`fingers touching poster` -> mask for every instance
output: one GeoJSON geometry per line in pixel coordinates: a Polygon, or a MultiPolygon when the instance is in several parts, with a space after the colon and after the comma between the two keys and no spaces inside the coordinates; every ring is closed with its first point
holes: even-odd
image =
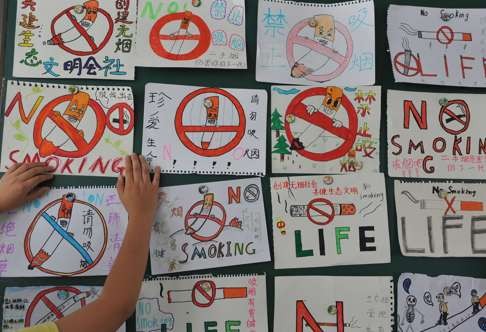
{"type": "Polygon", "coordinates": [[[143,332],[215,331],[262,332],[268,332],[266,289],[266,279],[264,275],[243,275],[235,276],[231,275],[221,276],[204,275],[200,276],[195,276],[172,278],[155,278],[143,282],[136,309],[136,332],[143,332]]]}
{"type": "Polygon", "coordinates": [[[270,123],[272,152],[272,170],[276,173],[303,173],[352,174],[356,172],[379,172],[379,145],[381,106],[381,87],[347,87],[343,88],[334,86],[320,87],[286,86],[272,86],[271,115],[270,123]]]}
{"type": "Polygon", "coordinates": [[[3,113],[4,123],[1,160],[1,170],[4,171],[15,163],[45,161],[55,168],[55,174],[71,175],[118,176],[123,165],[123,156],[131,153],[133,148],[134,111],[132,89],[127,87],[75,86],[39,83],[8,81],[5,108],[3,113]]]}
{"type": "Polygon", "coordinates": [[[110,188],[90,187],[92,188],[65,188],[53,189],[45,196],[30,203],[15,211],[0,214],[0,249],[0,277],[69,276],[107,275],[121,246],[125,231],[128,217],[118,197],[115,188],[110,188]]]}
{"type": "Polygon", "coordinates": [[[372,0],[351,1],[333,4],[327,4],[274,0],[260,0],[258,10],[257,55],[256,74],[256,81],[311,85],[324,82],[335,85],[370,85],[375,83],[375,49],[374,4],[372,0]]]}
{"type": "Polygon", "coordinates": [[[390,247],[388,231],[387,205],[384,175],[371,173],[366,175],[366,180],[358,176],[310,176],[279,178],[271,178],[275,268],[294,268],[357,264],[390,263],[390,247]]]}
{"type": "Polygon", "coordinates": [[[415,182],[395,181],[395,196],[397,211],[397,226],[402,254],[406,256],[451,257],[473,257],[486,256],[486,191],[483,184],[477,183],[447,182],[415,182]]]}
{"type": "Polygon", "coordinates": [[[142,153],[152,166],[160,166],[163,173],[188,173],[211,174],[254,175],[265,176],[266,143],[267,95],[265,90],[209,88],[149,83],[146,87],[145,93],[144,124],[142,144],[142,153]]]}
{"type": "Polygon", "coordinates": [[[270,257],[260,178],[247,179],[167,187],[161,189],[162,202],[158,211],[151,238],[150,251],[152,274],[163,274],[225,266],[237,265],[269,261],[270,257]]]}
{"type": "Polygon", "coordinates": [[[439,8],[390,5],[388,12],[388,40],[390,48],[390,54],[395,81],[400,82],[470,87],[486,87],[485,55],[484,42],[485,44],[486,9],[458,8],[439,8]]]}
{"type": "Polygon", "coordinates": [[[114,79],[121,80],[134,79],[133,53],[135,49],[136,23],[136,2],[128,0],[113,1],[83,0],[65,0],[61,1],[17,1],[17,14],[15,36],[13,77],[51,78],[114,79]]]}
{"type": "Polygon", "coordinates": [[[486,140],[484,136],[484,106],[483,95],[475,94],[429,93],[388,90],[387,128],[388,132],[388,170],[391,177],[444,178],[474,179],[483,178],[486,171],[486,140]]]}
{"type": "MultiPolygon", "coordinates": [[[[84,307],[99,297],[103,287],[93,286],[70,286],[63,285],[59,286],[43,286],[21,287],[6,287],[3,302],[3,316],[2,331],[7,332],[13,332],[25,327],[29,327],[44,323],[58,320],[84,307]]],[[[125,332],[125,323],[117,331],[117,332],[125,332]]]]}
{"type": "Polygon", "coordinates": [[[191,67],[229,69],[247,69],[245,31],[245,0],[176,0],[168,1],[138,0],[137,56],[135,61],[137,65],[148,67],[191,67]]]}
{"type": "Polygon", "coordinates": [[[421,274],[404,273],[400,276],[397,286],[397,326],[399,332],[413,331],[418,332],[484,332],[486,328],[485,308],[486,304],[486,279],[478,279],[460,276],[444,275],[433,277],[421,274]]]}
{"type": "Polygon", "coordinates": [[[333,331],[337,332],[352,331],[373,331],[392,332],[394,304],[393,297],[393,282],[392,277],[352,277],[302,276],[292,276],[290,277],[275,277],[275,303],[279,304],[275,306],[274,331],[299,332],[324,332],[333,331]]]}

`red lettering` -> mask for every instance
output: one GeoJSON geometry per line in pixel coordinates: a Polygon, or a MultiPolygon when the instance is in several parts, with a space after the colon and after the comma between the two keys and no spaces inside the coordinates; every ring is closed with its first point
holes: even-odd
{"type": "Polygon", "coordinates": [[[464,79],[466,78],[465,74],[465,70],[468,69],[473,69],[473,67],[469,66],[465,66],[464,61],[465,60],[469,60],[473,61],[476,59],[473,57],[464,56],[460,55],[461,68],[463,80],[464,79]]]}
{"type": "Polygon", "coordinates": [[[82,173],[84,167],[86,163],[87,159],[88,158],[84,157],[81,162],[80,166],[78,168],[78,173],[82,173]]]}
{"type": "Polygon", "coordinates": [[[117,158],[112,161],[112,167],[111,167],[113,172],[118,173],[122,173],[124,169],[124,167],[119,165],[122,163],[123,159],[124,158],[117,158]]]}
{"type": "Polygon", "coordinates": [[[26,154],[23,161],[21,162],[26,163],[33,163],[40,162],[40,157],[38,153],[35,153],[32,158],[32,160],[29,154],[26,154]]]}
{"type": "Polygon", "coordinates": [[[103,175],[104,174],[105,174],[110,162],[110,160],[107,161],[105,165],[103,165],[103,161],[102,157],[98,157],[96,160],[89,169],[93,174],[98,167],[103,175]]]}
{"type": "Polygon", "coordinates": [[[5,116],[8,117],[16,105],[18,104],[18,108],[21,119],[25,124],[28,124],[32,118],[42,102],[44,98],[43,96],[39,96],[30,111],[28,115],[25,114],[25,112],[23,104],[21,92],[18,92],[12,100],[7,108],[5,112],[5,116]]]}
{"type": "Polygon", "coordinates": [[[343,302],[339,301],[336,302],[336,321],[332,323],[318,323],[310,312],[303,300],[297,300],[296,303],[296,332],[304,332],[304,320],[306,323],[306,327],[309,327],[314,332],[324,332],[320,326],[324,326],[335,327],[337,332],[344,332],[344,317],[343,302]]]}
{"type": "Polygon", "coordinates": [[[67,170],[71,175],[72,173],[72,171],[70,167],[74,159],[70,158],[68,158],[63,165],[60,171],[60,173],[65,173],[66,171],[67,170]]]}
{"type": "Polygon", "coordinates": [[[479,149],[478,153],[479,155],[484,154],[486,154],[486,139],[483,140],[479,139],[479,149]]]}
{"type": "Polygon", "coordinates": [[[444,60],[444,64],[446,77],[449,77],[449,72],[448,59],[446,55],[444,54],[443,58],[444,60]]]}
{"type": "Polygon", "coordinates": [[[229,186],[228,189],[228,204],[232,204],[234,200],[238,205],[240,203],[241,197],[241,188],[239,185],[236,189],[236,194],[235,192],[233,188],[234,187],[229,186]]]}
{"type": "MultiPolygon", "coordinates": [[[[54,166],[53,167],[57,172],[57,170],[59,167],[60,162],[59,158],[52,156],[48,158],[44,161],[50,166],[54,166]],[[51,161],[53,161],[55,162],[55,166],[52,165],[51,161]]],[[[37,153],[36,154],[37,156],[37,153]]]]}
{"type": "Polygon", "coordinates": [[[472,137],[468,136],[466,138],[466,154],[469,155],[471,151],[471,138],[472,137]]]}
{"type": "Polygon", "coordinates": [[[462,153],[461,149],[459,145],[462,141],[462,138],[460,137],[454,136],[453,149],[453,154],[454,156],[458,154],[461,156],[462,156],[462,153]]]}
{"type": "Polygon", "coordinates": [[[14,160],[14,155],[20,152],[20,150],[12,150],[9,154],[9,158],[11,162],[15,163],[19,163],[18,162],[15,158],[14,160]]]}
{"type": "Polygon", "coordinates": [[[486,59],[484,56],[482,59],[483,65],[484,75],[486,78],[486,59]]]}
{"type": "Polygon", "coordinates": [[[404,104],[403,108],[404,112],[404,128],[409,130],[410,126],[410,113],[412,113],[415,120],[420,129],[428,129],[427,120],[427,102],[422,100],[421,105],[421,110],[420,115],[412,100],[404,100],[404,104]]]}
{"type": "Polygon", "coordinates": [[[392,154],[395,155],[400,155],[402,152],[402,148],[401,144],[396,141],[396,140],[400,138],[400,135],[393,135],[391,139],[391,144],[399,149],[397,150],[399,151],[393,151],[392,154]]]}
{"type": "Polygon", "coordinates": [[[426,77],[437,77],[437,74],[430,74],[424,73],[420,57],[420,56],[417,52],[417,57],[419,61],[420,69],[421,76],[426,77]]]}
{"type": "Polygon", "coordinates": [[[433,157],[431,156],[427,156],[423,159],[422,164],[422,166],[425,172],[429,174],[431,174],[435,172],[435,167],[433,166],[428,167],[428,162],[433,160],[433,157]]]}
{"type": "Polygon", "coordinates": [[[416,150],[420,148],[420,152],[423,154],[425,153],[424,148],[424,146],[423,141],[421,141],[417,144],[415,144],[415,142],[411,140],[409,140],[409,145],[408,154],[412,154],[412,150],[416,151],[416,150]]]}
{"type": "Polygon", "coordinates": [[[438,137],[434,139],[432,145],[433,150],[437,153],[441,153],[445,151],[446,147],[446,143],[445,139],[441,137],[438,137]],[[439,148],[437,145],[438,141],[439,142],[441,143],[441,147],[439,148]]]}

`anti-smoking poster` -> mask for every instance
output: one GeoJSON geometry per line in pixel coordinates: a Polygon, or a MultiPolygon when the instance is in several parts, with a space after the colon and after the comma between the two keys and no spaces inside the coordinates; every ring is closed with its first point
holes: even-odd
{"type": "Polygon", "coordinates": [[[383,174],[370,174],[364,176],[311,176],[272,178],[271,182],[275,268],[297,268],[342,265],[382,263],[390,263],[390,247],[388,229],[387,202],[384,178],[383,174]]]}
{"type": "Polygon", "coordinates": [[[391,59],[395,81],[400,82],[441,85],[472,87],[486,87],[485,57],[486,51],[485,47],[486,37],[486,9],[458,8],[441,8],[389,5],[387,24],[391,59]]]}
{"type": "Polygon", "coordinates": [[[16,163],[45,161],[54,168],[56,174],[69,175],[102,176],[118,176],[123,166],[123,157],[133,151],[134,111],[132,89],[127,87],[83,86],[71,86],[43,83],[8,81],[3,114],[3,134],[1,160],[1,172],[16,163]]]}
{"type": "Polygon", "coordinates": [[[372,0],[353,1],[330,4],[275,0],[260,0],[258,4],[258,19],[256,77],[256,81],[306,85],[312,85],[322,83],[337,85],[372,85],[375,81],[375,38],[374,5],[372,0]]]}
{"type": "Polygon", "coordinates": [[[161,195],[162,199],[153,228],[150,245],[151,270],[153,274],[162,274],[252,263],[269,261],[270,257],[263,200],[261,183],[259,178],[216,182],[167,187],[161,188],[161,195]]]}
{"type": "Polygon", "coordinates": [[[484,332],[486,328],[485,310],[486,304],[486,280],[461,276],[443,275],[432,277],[421,274],[404,273],[399,277],[397,285],[397,320],[396,325],[399,332],[413,331],[418,332],[484,332]]]}
{"type": "Polygon", "coordinates": [[[135,61],[137,66],[150,67],[187,67],[233,69],[247,69],[245,30],[245,0],[178,0],[164,1],[138,0],[137,35],[137,55],[135,61]]]}
{"type": "Polygon", "coordinates": [[[270,125],[271,135],[272,172],[277,173],[307,173],[350,174],[364,172],[379,172],[379,156],[380,148],[379,144],[381,107],[381,87],[355,87],[317,86],[313,87],[293,86],[272,86],[271,111],[270,125]]]}
{"type": "Polygon", "coordinates": [[[19,1],[17,3],[17,12],[14,44],[13,77],[51,78],[64,78],[134,80],[133,54],[135,50],[136,28],[136,1],[124,0],[113,1],[83,0],[41,1],[19,1]]]}
{"type": "Polygon", "coordinates": [[[397,225],[402,255],[408,256],[451,257],[475,257],[486,256],[486,191],[483,184],[477,183],[449,182],[415,182],[395,181],[395,197],[397,213],[397,225]]]}
{"type": "Polygon", "coordinates": [[[388,90],[387,124],[388,136],[388,170],[391,177],[443,178],[448,179],[454,178],[463,179],[483,179],[486,171],[486,140],[484,134],[484,106],[483,95],[475,94],[428,93],[388,90]]]}
{"type": "Polygon", "coordinates": [[[136,309],[136,332],[143,332],[216,331],[239,332],[268,332],[266,288],[266,279],[264,275],[223,275],[219,276],[205,275],[197,275],[188,277],[168,278],[155,278],[143,282],[136,309]]]}
{"type": "Polygon", "coordinates": [[[53,189],[46,195],[29,203],[15,211],[6,212],[0,215],[0,277],[17,277],[88,276],[99,276],[108,274],[122,244],[128,219],[127,213],[120,202],[115,188],[89,187],[91,188],[59,188],[53,189]]]}
{"type": "MultiPolygon", "coordinates": [[[[3,302],[3,316],[2,331],[7,332],[13,332],[25,327],[29,327],[49,322],[58,320],[82,308],[97,299],[102,290],[102,287],[94,286],[76,286],[61,285],[57,286],[8,287],[6,287],[3,302]]],[[[125,332],[125,323],[117,331],[117,332],[125,332]]]]}
{"type": "Polygon", "coordinates": [[[265,176],[266,144],[267,95],[265,90],[247,89],[229,89],[148,83],[145,90],[144,123],[142,146],[142,153],[153,168],[159,165],[164,173],[189,174],[187,173],[265,176]]]}

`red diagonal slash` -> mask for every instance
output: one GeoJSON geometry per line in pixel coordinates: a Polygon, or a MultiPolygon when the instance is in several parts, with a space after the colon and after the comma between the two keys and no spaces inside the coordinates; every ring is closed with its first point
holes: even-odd
{"type": "Polygon", "coordinates": [[[449,211],[450,210],[454,215],[456,212],[452,205],[453,205],[454,202],[456,198],[455,196],[449,201],[446,196],[444,199],[447,205],[447,209],[445,211],[444,215],[447,215],[449,211]]]}
{"type": "Polygon", "coordinates": [[[41,300],[49,309],[52,313],[54,313],[57,319],[63,318],[63,314],[59,311],[57,307],[47,296],[47,293],[45,296],[41,298],[41,300]]]}
{"type": "Polygon", "coordinates": [[[79,23],[73,16],[69,11],[66,15],[71,22],[75,28],[88,43],[91,48],[93,51],[97,49],[98,47],[91,38],[85,29],[79,23]]]}
{"type": "Polygon", "coordinates": [[[58,113],[52,111],[48,116],[62,131],[66,133],[66,134],[72,141],[76,146],[80,150],[85,148],[89,143],[81,135],[78,129],[74,127],[74,126],[58,113]]]}
{"type": "Polygon", "coordinates": [[[330,48],[312,40],[301,36],[297,36],[294,40],[295,44],[297,44],[306,47],[326,56],[331,59],[338,64],[344,64],[347,60],[345,57],[336,51],[330,48]]]}

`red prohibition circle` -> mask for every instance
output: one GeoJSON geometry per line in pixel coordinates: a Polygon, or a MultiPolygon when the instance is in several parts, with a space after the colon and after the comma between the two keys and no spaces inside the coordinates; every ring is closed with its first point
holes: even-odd
{"type": "Polygon", "coordinates": [[[203,200],[202,200],[193,204],[189,209],[185,217],[184,224],[186,232],[189,230],[193,230],[190,224],[190,219],[201,218],[205,218],[209,221],[216,223],[219,226],[217,230],[213,235],[209,236],[202,236],[196,233],[198,231],[188,234],[193,238],[201,242],[206,242],[211,241],[218,237],[224,229],[226,221],[226,212],[223,206],[219,202],[213,201],[213,206],[220,208],[223,213],[223,218],[219,219],[211,215],[203,216],[197,214],[193,214],[192,211],[199,206],[205,205],[203,200]]]}
{"type": "MultiPolygon", "coordinates": [[[[337,128],[333,126],[333,121],[326,115],[320,112],[316,112],[311,115],[307,113],[306,106],[301,102],[306,98],[320,95],[325,96],[327,91],[325,87],[318,87],[308,89],[295,96],[286,110],[285,119],[288,115],[292,115],[305,121],[318,126],[322,129],[337,136],[344,140],[343,144],[332,150],[320,153],[312,152],[302,149],[296,150],[297,153],[308,159],[316,161],[328,161],[337,159],[345,155],[353,146],[357,136],[358,124],[358,120],[355,109],[349,99],[344,94],[341,104],[344,108],[348,116],[349,124],[349,128],[343,127],[337,128]]],[[[294,141],[294,135],[291,129],[289,122],[285,120],[285,131],[289,142],[294,141]]]]}
{"type": "Polygon", "coordinates": [[[176,61],[193,60],[200,57],[202,55],[209,49],[211,40],[211,33],[209,27],[201,17],[190,12],[190,22],[195,24],[200,34],[182,35],[161,34],[161,30],[169,23],[175,21],[182,21],[188,18],[188,12],[180,12],[166,15],[160,18],[153,26],[150,32],[149,38],[149,42],[153,51],[160,57],[176,61]],[[173,53],[165,48],[162,42],[165,40],[173,41],[182,40],[193,40],[198,41],[197,45],[189,52],[182,54],[173,53]]]}
{"type": "Polygon", "coordinates": [[[77,150],[69,151],[58,148],[54,151],[53,155],[69,158],[79,158],[88,154],[99,142],[104,132],[106,123],[106,116],[101,106],[94,100],[90,99],[88,104],[95,114],[97,122],[95,132],[92,139],[90,141],[86,141],[82,134],[58,112],[54,111],[55,107],[64,102],[68,101],[73,97],[70,95],[65,95],[54,99],[44,106],[36,120],[33,131],[33,138],[35,146],[40,149],[42,142],[48,137],[42,137],[42,130],[46,120],[48,118],[53,121],[60,130],[64,131],[77,148],[77,150]]]}
{"type": "MultiPolygon", "coordinates": [[[[29,306],[26,313],[25,318],[24,327],[31,327],[31,319],[33,312],[36,307],[41,301],[55,314],[57,319],[63,318],[63,314],[58,312],[58,313],[54,312],[52,307],[54,304],[47,297],[47,295],[54,292],[63,291],[74,294],[74,296],[81,294],[80,290],[74,287],[70,286],[57,286],[43,290],[36,295],[29,306]]],[[[86,301],[83,297],[80,301],[81,308],[86,305],[86,301]]]]}
{"type": "Polygon", "coordinates": [[[114,23],[109,13],[103,9],[99,8],[98,13],[102,14],[106,19],[108,23],[108,30],[106,35],[98,46],[91,38],[85,29],[72,16],[70,12],[76,6],[71,6],[61,12],[56,16],[52,19],[51,26],[51,33],[53,37],[58,35],[55,29],[55,25],[60,18],[65,15],[73,25],[75,29],[79,31],[80,35],[84,38],[89,45],[92,51],[83,51],[75,50],[67,46],[61,41],[57,44],[60,48],[69,53],[75,55],[80,56],[84,56],[93,55],[99,52],[106,46],[110,39],[112,35],[114,28],[114,23]]]}
{"type": "Polygon", "coordinates": [[[313,223],[317,225],[322,226],[326,225],[332,222],[335,216],[335,211],[334,206],[332,202],[324,198],[315,198],[308,203],[306,210],[307,218],[313,223]],[[324,222],[316,220],[312,215],[311,217],[311,211],[317,212],[320,215],[326,218],[328,219],[324,222]],[[321,205],[323,204],[331,208],[331,212],[327,212],[317,207],[316,208],[316,204],[320,204],[321,205]]]}
{"type": "Polygon", "coordinates": [[[460,135],[468,129],[470,122],[470,110],[468,104],[463,100],[456,99],[448,101],[447,104],[442,106],[439,115],[439,122],[443,130],[452,135],[460,135]],[[453,129],[448,127],[447,124],[452,121],[459,122],[463,127],[459,129],[453,129]],[[459,105],[463,113],[464,114],[459,115],[449,108],[449,107],[453,105],[459,105]],[[443,118],[446,116],[448,116],[450,120],[443,118]]]}
{"type": "Polygon", "coordinates": [[[454,31],[448,26],[442,26],[437,30],[436,35],[436,39],[442,44],[447,45],[451,44],[454,40],[454,31]]]}
{"type": "MultiPolygon", "coordinates": [[[[103,247],[101,249],[97,257],[93,261],[93,263],[79,270],[71,272],[63,272],[55,271],[45,268],[42,265],[35,268],[47,274],[58,276],[73,276],[85,273],[97,265],[103,256],[107,246],[107,237],[108,231],[105,219],[101,213],[96,207],[89,203],[75,199],[74,203],[84,205],[92,209],[97,213],[100,218],[101,223],[103,227],[104,239],[103,247]]],[[[28,262],[31,262],[33,258],[33,254],[30,245],[31,237],[37,223],[41,218],[42,213],[46,211],[53,206],[62,202],[62,198],[53,201],[48,204],[36,214],[33,221],[28,228],[24,240],[24,252],[28,262]]]]}
{"type": "Polygon", "coordinates": [[[132,130],[134,126],[134,112],[132,107],[128,104],[123,102],[124,103],[118,103],[112,106],[108,111],[106,117],[106,127],[114,133],[121,136],[129,134],[132,130]],[[119,122],[117,127],[110,122],[110,116],[116,111],[118,111],[119,122]],[[125,112],[127,110],[129,117],[129,122],[125,128],[123,121],[125,112]]]}
{"type": "Polygon", "coordinates": [[[201,88],[190,93],[184,98],[177,109],[174,122],[177,135],[184,146],[193,152],[204,157],[216,157],[227,153],[236,148],[245,134],[246,120],[244,110],[238,99],[225,90],[217,88],[201,88]],[[238,125],[230,126],[217,126],[213,127],[205,126],[201,126],[183,125],[183,115],[189,102],[199,95],[207,93],[214,93],[228,98],[235,107],[237,112],[239,121],[238,125]],[[220,147],[213,149],[204,149],[196,145],[187,135],[188,132],[235,132],[235,137],[226,144],[220,147]]]}
{"type": "Polygon", "coordinates": [[[406,52],[400,52],[395,55],[393,63],[394,66],[396,71],[402,75],[408,77],[412,77],[416,76],[421,73],[421,66],[419,58],[413,54],[410,54],[411,59],[415,62],[416,66],[414,67],[410,64],[406,64],[405,58],[408,56],[406,52]]]}
{"type": "Polygon", "coordinates": [[[192,290],[192,294],[191,295],[193,304],[199,307],[205,308],[210,306],[214,303],[216,296],[216,292],[217,290],[215,282],[211,280],[202,280],[197,282],[196,282],[192,290]],[[208,302],[200,302],[197,298],[197,294],[202,295],[208,302]],[[208,293],[207,287],[203,286],[206,284],[209,284],[209,288],[210,293],[208,293]]]}

